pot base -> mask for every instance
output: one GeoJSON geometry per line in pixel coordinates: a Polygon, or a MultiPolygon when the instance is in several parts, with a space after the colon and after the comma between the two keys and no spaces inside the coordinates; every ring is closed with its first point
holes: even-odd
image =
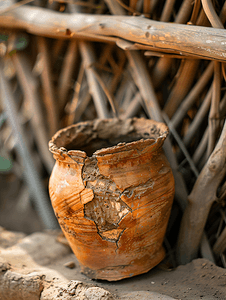
{"type": "Polygon", "coordinates": [[[164,259],[165,255],[165,251],[163,247],[159,249],[158,253],[153,259],[153,256],[150,260],[146,259],[141,260],[139,264],[134,264],[114,266],[110,266],[106,268],[95,270],[93,270],[87,267],[81,265],[81,272],[88,277],[92,279],[104,280],[111,281],[116,281],[127,278],[131,278],[131,277],[146,273],[156,266],[164,259]]]}

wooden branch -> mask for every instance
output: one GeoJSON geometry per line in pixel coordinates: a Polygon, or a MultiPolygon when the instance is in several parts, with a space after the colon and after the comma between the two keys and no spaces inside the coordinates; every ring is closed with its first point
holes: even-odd
{"type": "Polygon", "coordinates": [[[197,165],[199,164],[201,159],[204,155],[204,153],[207,147],[208,139],[208,134],[209,128],[207,127],[200,141],[198,146],[195,151],[195,152],[192,158],[196,166],[197,165]]]}
{"type": "Polygon", "coordinates": [[[173,116],[171,120],[172,125],[176,128],[182,121],[187,112],[192,106],[194,104],[198,97],[201,93],[210,80],[212,76],[214,67],[213,68],[214,63],[212,62],[211,61],[206,69],[200,77],[198,81],[190,91],[189,93],[184,99],[176,112],[173,116]]]}
{"type": "Polygon", "coordinates": [[[185,60],[181,67],[181,71],[180,75],[177,80],[176,83],[169,96],[166,104],[164,108],[165,113],[170,117],[168,118],[172,118],[179,105],[183,102],[182,101],[189,91],[194,81],[195,77],[199,64],[200,60],[188,59],[186,60],[185,60]]]}
{"type": "Polygon", "coordinates": [[[172,125],[169,118],[168,117],[164,112],[163,115],[163,116],[166,123],[169,128],[170,132],[173,136],[177,143],[180,149],[183,153],[190,166],[190,167],[194,174],[196,178],[198,177],[199,173],[189,153],[184,144],[179,135],[172,125]]]}
{"type": "Polygon", "coordinates": [[[59,85],[58,90],[59,98],[58,96],[59,102],[58,100],[59,111],[61,112],[64,108],[68,95],[70,89],[72,85],[72,75],[75,68],[76,62],[77,59],[78,61],[78,48],[76,40],[72,40],[69,45],[65,56],[62,68],[62,70],[59,77],[59,85]]]}
{"type": "Polygon", "coordinates": [[[62,50],[62,49],[64,46],[66,42],[64,39],[56,39],[53,44],[52,48],[51,49],[51,62],[53,66],[56,62],[56,61],[61,54],[62,50]]]}
{"type": "Polygon", "coordinates": [[[24,94],[29,106],[29,108],[32,112],[31,124],[33,129],[34,136],[36,140],[37,146],[47,170],[51,173],[54,163],[53,159],[49,151],[47,146],[48,142],[48,137],[46,133],[46,129],[44,125],[44,117],[42,113],[39,101],[37,94],[37,83],[33,75],[28,61],[24,55],[20,53],[15,53],[12,57],[13,62],[17,72],[17,76],[24,94]]]}
{"type": "Polygon", "coordinates": [[[141,56],[140,53],[132,51],[127,51],[127,56],[128,58],[133,71],[132,70],[132,75],[134,79],[134,81],[139,89],[148,111],[148,115],[153,119],[160,122],[163,120],[161,114],[161,110],[154,90],[151,79],[144,61],[141,56]]]}
{"type": "Polygon", "coordinates": [[[172,67],[173,59],[169,57],[164,57],[160,59],[159,59],[154,67],[152,72],[153,84],[155,88],[159,88],[164,79],[166,78],[172,67]]]}
{"type": "Polygon", "coordinates": [[[191,13],[193,5],[193,1],[191,0],[183,0],[180,9],[176,16],[175,21],[175,23],[186,23],[191,13]]]}
{"type": "Polygon", "coordinates": [[[223,26],[221,21],[216,12],[214,6],[213,8],[212,0],[201,0],[204,11],[206,14],[211,24],[214,28],[219,28],[224,29],[224,26],[223,26]]]}
{"type": "MultiPolygon", "coordinates": [[[[199,143],[198,147],[197,147],[193,156],[193,160],[196,165],[199,163],[200,163],[201,158],[204,157],[204,153],[207,147],[209,135],[209,126],[208,124],[200,142],[199,143]]],[[[226,93],[220,103],[220,117],[222,120],[225,116],[226,110],[226,93]]],[[[207,160],[209,156],[206,155],[206,160],[207,160]]]]}
{"type": "MultiPolygon", "coordinates": [[[[209,135],[207,153],[207,157],[211,154],[215,146],[215,142],[217,138],[218,131],[220,124],[220,118],[219,107],[221,92],[221,67],[219,62],[215,62],[214,65],[214,74],[213,89],[212,98],[209,116],[209,135]]],[[[210,22],[213,27],[218,28],[224,29],[224,27],[214,8],[211,0],[201,0],[204,12],[205,12],[210,22]]]]}
{"type": "Polygon", "coordinates": [[[130,103],[127,108],[124,113],[120,115],[120,119],[124,119],[134,117],[137,113],[141,106],[142,100],[140,93],[141,92],[137,92],[133,98],[130,102],[130,103]]]}
{"type": "Polygon", "coordinates": [[[78,75],[77,79],[74,85],[74,94],[72,100],[70,104],[68,103],[66,107],[66,110],[68,114],[66,119],[66,126],[72,125],[74,121],[75,113],[78,103],[80,91],[81,90],[81,86],[84,75],[84,66],[85,65],[81,64],[78,75]]]}
{"type": "Polygon", "coordinates": [[[115,67],[113,64],[113,54],[114,52],[109,53],[108,60],[109,63],[112,67],[114,74],[114,75],[111,81],[109,89],[111,93],[114,93],[122,79],[123,69],[124,71],[126,60],[126,56],[124,50],[123,52],[117,47],[115,48],[114,48],[119,54],[119,60],[117,64],[115,62],[115,67]]]}
{"type": "Polygon", "coordinates": [[[12,89],[9,83],[3,75],[4,73],[1,67],[0,73],[0,77],[1,97],[4,102],[6,112],[16,141],[16,145],[18,153],[23,160],[24,170],[24,177],[27,183],[34,200],[37,210],[44,223],[46,228],[53,229],[57,227],[55,218],[52,209],[51,209],[48,197],[44,187],[43,187],[41,179],[33,160],[31,157],[28,145],[28,141],[25,136],[23,128],[19,119],[17,109],[12,93],[12,89]]]}
{"type": "Polygon", "coordinates": [[[151,4],[152,0],[143,0],[143,13],[146,14],[150,14],[151,10],[151,4]]]}
{"type": "Polygon", "coordinates": [[[96,108],[97,114],[99,118],[108,118],[109,114],[106,104],[102,89],[101,88],[96,79],[95,75],[91,66],[95,61],[95,57],[92,45],[90,43],[86,42],[80,42],[79,46],[84,65],[88,83],[90,92],[91,96],[92,95],[94,103],[96,108]]]}
{"type": "Polygon", "coordinates": [[[202,257],[207,259],[215,264],[216,264],[216,262],[213,255],[211,247],[209,243],[209,241],[205,232],[204,231],[201,241],[201,245],[200,249],[201,255],[202,257]]]}
{"type": "Polygon", "coordinates": [[[59,125],[58,120],[58,115],[57,102],[54,96],[54,90],[51,73],[50,67],[49,54],[47,47],[46,39],[42,37],[37,37],[37,43],[40,56],[42,60],[43,66],[43,68],[41,74],[41,79],[43,90],[43,98],[46,110],[48,120],[49,128],[49,133],[51,137],[57,130],[59,125]]]}
{"type": "Polygon", "coordinates": [[[172,12],[173,12],[173,8],[176,0],[166,0],[162,11],[160,19],[162,22],[166,22],[170,20],[172,12]]]}
{"type": "Polygon", "coordinates": [[[178,242],[177,255],[178,261],[181,265],[189,262],[193,259],[197,257],[199,247],[204,228],[211,206],[217,199],[217,190],[223,179],[226,173],[226,121],[224,127],[221,133],[221,136],[215,148],[200,174],[195,184],[191,193],[188,198],[188,205],[185,210],[181,224],[178,242]]]}
{"type": "Polygon", "coordinates": [[[118,114],[115,107],[114,102],[114,98],[113,94],[110,93],[106,85],[101,77],[98,73],[93,67],[92,70],[92,71],[95,76],[98,83],[102,89],[108,100],[112,110],[114,117],[117,118],[118,116],[118,114]]]}
{"type": "Polygon", "coordinates": [[[191,124],[183,139],[184,144],[187,146],[188,146],[192,139],[196,134],[199,127],[202,122],[203,122],[204,118],[208,111],[211,103],[212,89],[212,84],[204,99],[201,106],[200,107],[191,124]]]}
{"type": "Polygon", "coordinates": [[[196,24],[196,22],[198,18],[199,13],[201,5],[201,4],[200,0],[195,0],[194,6],[191,17],[189,23],[190,25],[195,24],[196,24]]]}
{"type": "MultiPolygon", "coordinates": [[[[173,61],[174,61],[172,58],[164,57],[160,59],[159,59],[153,70],[153,74],[154,82],[153,80],[154,87],[158,88],[161,84],[162,82],[167,76],[171,69],[173,61]]],[[[186,23],[190,14],[192,8],[192,4],[190,0],[187,0],[183,1],[177,14],[175,18],[175,23],[186,23]]],[[[163,9],[163,14],[161,17],[160,21],[165,21],[163,22],[169,21],[171,13],[172,13],[175,0],[169,0],[171,1],[166,1],[166,2],[163,9]],[[165,11],[168,10],[170,11],[165,11]]],[[[176,50],[175,48],[174,51],[176,50]]]]}
{"type": "Polygon", "coordinates": [[[225,52],[226,48],[225,40],[226,36],[226,31],[223,29],[218,29],[200,26],[184,25],[173,23],[166,23],[157,21],[153,21],[139,16],[120,16],[98,15],[82,14],[78,13],[70,14],[51,11],[43,8],[23,6],[23,7],[16,8],[11,11],[0,14],[0,23],[2,28],[12,28],[23,29],[33,34],[55,38],[92,38],[114,42],[119,38],[167,50],[181,51],[182,53],[201,56],[203,58],[208,58],[224,61],[226,61],[226,56],[225,52]]]}
{"type": "Polygon", "coordinates": [[[213,250],[216,255],[219,255],[225,251],[226,247],[226,227],[225,227],[220,235],[217,240],[213,247],[213,250]]]}
{"type": "Polygon", "coordinates": [[[87,86],[87,90],[85,94],[81,99],[76,108],[74,115],[74,123],[78,122],[83,114],[86,110],[92,98],[89,92],[88,93],[88,88],[87,86]]]}
{"type": "Polygon", "coordinates": [[[207,157],[209,157],[213,150],[215,146],[219,130],[220,124],[220,108],[221,88],[221,67],[220,62],[215,61],[214,64],[214,72],[213,89],[211,103],[209,115],[208,126],[209,124],[209,134],[207,152],[207,157]]]}

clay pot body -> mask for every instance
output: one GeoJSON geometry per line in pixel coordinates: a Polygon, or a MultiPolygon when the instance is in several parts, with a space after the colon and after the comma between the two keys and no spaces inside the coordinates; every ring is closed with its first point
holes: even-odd
{"type": "Polygon", "coordinates": [[[168,162],[162,150],[163,143],[168,133],[166,125],[151,120],[134,118],[122,121],[117,119],[97,120],[79,123],[58,131],[49,143],[49,147],[56,161],[50,178],[49,189],[52,205],[61,227],[73,251],[81,265],[82,272],[93,279],[116,280],[137,275],[148,271],[159,263],[166,256],[162,245],[170,213],[174,195],[174,179],[168,162]]]}

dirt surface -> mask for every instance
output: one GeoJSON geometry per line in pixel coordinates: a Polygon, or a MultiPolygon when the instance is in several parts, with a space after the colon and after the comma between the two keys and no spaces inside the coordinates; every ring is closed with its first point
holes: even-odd
{"type": "Polygon", "coordinates": [[[226,270],[217,266],[205,259],[197,259],[186,265],[177,267],[175,270],[163,270],[160,265],[147,273],[142,275],[116,282],[98,281],[91,280],[84,275],[80,273],[80,268],[75,256],[67,245],[65,239],[57,232],[37,232],[25,237],[24,234],[8,232],[2,229],[0,231],[0,300],[48,299],[105,300],[120,299],[127,300],[131,299],[135,300],[158,299],[166,300],[175,299],[226,299],[226,270]]]}

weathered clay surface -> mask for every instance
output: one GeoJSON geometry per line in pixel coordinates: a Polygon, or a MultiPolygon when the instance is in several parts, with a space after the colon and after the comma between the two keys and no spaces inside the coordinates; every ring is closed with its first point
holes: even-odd
{"type": "Polygon", "coordinates": [[[91,220],[95,222],[97,229],[98,233],[102,238],[112,242],[117,242],[124,229],[118,229],[118,225],[122,218],[131,211],[131,208],[125,203],[121,200],[121,191],[117,187],[114,181],[107,177],[102,175],[99,171],[97,164],[97,159],[94,157],[91,158],[86,158],[85,163],[83,170],[83,181],[86,182],[86,187],[91,188],[94,192],[95,196],[93,200],[85,204],[84,209],[84,217],[91,220]]]}
{"type": "Polygon", "coordinates": [[[2,263],[0,266],[0,299],[15,300],[39,300],[42,291],[44,287],[43,283],[45,275],[41,276],[34,272],[28,275],[19,273],[18,272],[14,272],[10,270],[10,265],[6,263],[2,263]]]}
{"type": "MultiPolygon", "coordinates": [[[[0,271],[0,300],[12,300],[11,298],[3,296],[2,287],[5,292],[5,286],[1,283],[8,269],[11,273],[19,274],[20,280],[15,282],[13,277],[7,277],[11,279],[8,285],[12,298],[16,295],[14,287],[17,282],[22,290],[24,287],[22,278],[27,276],[33,281],[38,279],[40,286],[44,285],[40,295],[40,300],[53,300],[57,299],[76,300],[88,300],[82,297],[81,291],[89,290],[82,294],[90,299],[96,300],[96,294],[102,296],[97,300],[106,300],[111,297],[116,300],[147,300],[151,299],[155,300],[182,299],[196,300],[201,299],[207,300],[220,299],[226,299],[226,291],[225,287],[226,273],[226,269],[215,266],[212,262],[205,259],[197,259],[184,266],[180,266],[174,270],[164,269],[160,266],[153,269],[148,273],[135,277],[112,283],[105,281],[92,281],[82,274],[80,272],[79,264],[69,247],[61,243],[57,242],[59,236],[58,233],[43,233],[36,233],[30,236],[26,237],[26,240],[6,249],[1,248],[0,243],[0,262],[1,266],[5,265],[5,270],[0,271]],[[76,266],[73,270],[64,266],[68,261],[74,261],[76,266]],[[77,283],[77,287],[75,296],[73,288],[77,283]],[[56,297],[61,291],[63,296],[56,297]],[[23,248],[19,247],[22,243],[23,248]],[[93,289],[97,287],[100,289],[93,289]]],[[[39,289],[34,288],[32,297],[28,299],[35,299],[35,295],[39,295],[39,289]]],[[[15,233],[10,233],[10,236],[14,235],[14,240],[18,239],[15,233]]],[[[2,242],[4,238],[0,231],[0,239],[2,242]]],[[[38,285],[31,285],[34,287],[38,285]]]]}
{"type": "Polygon", "coordinates": [[[15,244],[21,240],[27,235],[21,232],[11,232],[6,230],[2,227],[0,225],[0,248],[7,248],[14,245],[15,244]]]}
{"type": "MultiPolygon", "coordinates": [[[[114,299],[110,292],[100,287],[96,287],[95,285],[73,280],[70,281],[63,276],[58,272],[50,268],[46,268],[45,266],[55,263],[59,260],[70,255],[71,251],[69,247],[57,242],[57,238],[58,232],[50,234],[44,233],[35,233],[23,239],[12,247],[2,248],[0,243],[0,300],[54,300],[52,299],[67,300],[73,299],[80,300],[112,300],[114,299]]],[[[8,235],[13,236],[15,240],[22,236],[21,233],[15,234],[8,232],[8,235]]],[[[7,240],[6,234],[0,231],[0,240],[7,240]]],[[[61,268],[64,268],[62,263],[61,268]]]]}
{"type": "Polygon", "coordinates": [[[58,299],[59,300],[70,300],[74,299],[79,300],[114,300],[114,299],[110,292],[99,287],[96,287],[90,284],[86,284],[80,281],[71,280],[69,283],[58,284],[54,285],[51,286],[50,290],[46,289],[43,291],[40,300],[58,299]]]}
{"type": "Polygon", "coordinates": [[[122,121],[116,119],[85,122],[71,126],[60,131],[55,135],[49,145],[56,161],[50,180],[49,190],[52,204],[61,227],[82,267],[82,271],[90,277],[111,280],[116,280],[146,272],[159,263],[165,256],[162,244],[170,212],[174,194],[174,181],[170,167],[161,148],[169,130],[165,125],[151,120],[141,119],[133,119],[122,121]]]}

